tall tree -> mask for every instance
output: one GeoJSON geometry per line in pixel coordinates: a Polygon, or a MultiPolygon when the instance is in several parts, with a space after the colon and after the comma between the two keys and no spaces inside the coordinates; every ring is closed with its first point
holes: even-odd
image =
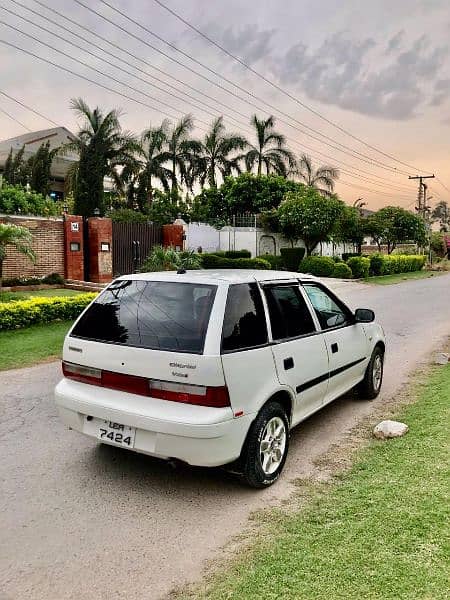
{"type": "Polygon", "coordinates": [[[235,154],[237,151],[242,150],[249,144],[245,138],[235,133],[227,134],[223,122],[223,117],[221,116],[212,121],[210,131],[206,133],[202,143],[203,176],[201,180],[202,185],[207,180],[210,187],[217,187],[217,173],[221,173],[222,179],[234,173],[240,174],[241,170],[239,164],[244,156],[235,154]]]}
{"type": "Polygon", "coordinates": [[[140,211],[151,205],[153,198],[154,184],[157,180],[162,186],[165,191],[169,191],[171,178],[171,171],[164,164],[167,160],[167,154],[164,149],[167,144],[168,130],[168,123],[166,120],[158,127],[150,127],[142,133],[138,161],[139,171],[137,177],[137,200],[138,206],[140,211]]]}
{"type": "Polygon", "coordinates": [[[11,180],[12,173],[13,157],[13,152],[12,147],[11,147],[7,158],[5,162],[4,170],[3,175],[4,178],[6,183],[12,183],[11,180]]]}
{"type": "Polygon", "coordinates": [[[432,220],[439,223],[441,232],[445,232],[449,231],[450,227],[450,210],[449,206],[447,202],[441,199],[436,205],[432,212],[432,220]]]}
{"type": "Polygon", "coordinates": [[[117,181],[118,175],[117,169],[132,159],[137,146],[135,138],[129,133],[122,130],[119,120],[120,112],[114,109],[105,114],[101,108],[90,109],[83,99],[79,98],[71,100],[71,107],[85,122],[72,142],[65,145],[63,151],[74,151],[78,153],[79,159],[75,177],[73,177],[74,185],[74,211],[78,214],[85,216],[92,216],[97,208],[104,214],[104,177],[109,176],[117,181]]]}
{"type": "Polygon", "coordinates": [[[172,198],[175,200],[178,196],[178,191],[179,185],[185,183],[191,188],[192,182],[189,176],[188,171],[189,164],[196,160],[196,156],[200,155],[202,147],[201,142],[190,138],[194,125],[193,119],[191,115],[184,115],[169,131],[167,137],[167,150],[163,156],[168,163],[171,174],[171,186],[172,198]],[[178,181],[178,174],[180,179],[178,181]]]}
{"type": "Polygon", "coordinates": [[[27,228],[11,224],[0,223],[0,289],[1,291],[2,283],[3,263],[6,258],[7,252],[7,247],[11,246],[34,262],[36,259],[35,254],[31,247],[32,240],[32,236],[30,232],[27,228]]]}
{"type": "Polygon", "coordinates": [[[302,182],[306,184],[307,186],[316,188],[322,195],[330,195],[334,191],[335,181],[339,178],[339,173],[338,169],[328,165],[321,166],[316,169],[314,168],[311,157],[303,153],[300,157],[298,163],[298,167],[296,173],[302,182]]]}
{"type": "Polygon", "coordinates": [[[50,150],[50,143],[48,140],[46,143],[41,145],[35,154],[30,158],[30,185],[33,190],[45,196],[47,196],[49,192],[50,171],[54,156],[57,152],[57,150],[50,150]]]}
{"type": "Polygon", "coordinates": [[[286,137],[274,130],[275,119],[272,115],[266,119],[258,119],[257,115],[254,115],[251,120],[251,125],[254,127],[256,135],[256,144],[249,144],[250,148],[245,156],[245,162],[247,170],[250,171],[256,167],[257,173],[260,176],[264,165],[267,174],[273,173],[285,176],[295,167],[295,159],[293,154],[286,146],[286,137]]]}
{"type": "Polygon", "coordinates": [[[392,206],[386,206],[376,212],[368,217],[365,222],[365,227],[366,231],[376,242],[380,250],[382,245],[387,245],[388,255],[394,250],[399,243],[413,242],[420,246],[426,245],[427,232],[425,224],[422,218],[403,208],[392,206]]]}
{"type": "Polygon", "coordinates": [[[12,185],[21,185],[25,186],[28,181],[29,169],[27,162],[24,159],[25,146],[21,146],[23,147],[14,155],[12,147],[5,163],[4,176],[6,182],[12,185]]]}

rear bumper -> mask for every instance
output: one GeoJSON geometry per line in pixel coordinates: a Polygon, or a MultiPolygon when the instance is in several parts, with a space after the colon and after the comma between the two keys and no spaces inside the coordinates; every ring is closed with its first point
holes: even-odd
{"type": "Polygon", "coordinates": [[[188,405],[160,400],[93,386],[69,380],[64,378],[55,388],[55,399],[60,417],[64,424],[86,435],[96,438],[95,430],[86,423],[85,415],[116,422],[136,428],[134,451],[162,458],[176,458],[192,465],[212,467],[229,463],[238,458],[254,415],[246,415],[234,419],[231,408],[211,408],[188,405]]]}

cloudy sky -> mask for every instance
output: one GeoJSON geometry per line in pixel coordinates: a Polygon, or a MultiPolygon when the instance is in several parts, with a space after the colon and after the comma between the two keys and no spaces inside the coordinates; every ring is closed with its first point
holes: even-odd
{"type": "Polygon", "coordinates": [[[414,205],[417,183],[408,181],[408,174],[435,173],[440,177],[430,187],[434,202],[439,199],[450,201],[450,181],[450,6],[448,0],[379,0],[372,2],[357,0],[261,0],[251,3],[240,0],[161,0],[164,4],[283,90],[276,89],[217,48],[153,0],[2,0],[0,11],[0,41],[0,61],[1,67],[0,90],[44,115],[40,117],[0,93],[0,140],[51,126],[51,120],[76,132],[78,122],[69,106],[70,98],[81,96],[91,105],[123,108],[122,124],[136,133],[168,116],[172,120],[189,111],[196,117],[196,135],[201,136],[214,115],[224,114],[227,127],[251,137],[248,124],[251,114],[276,116],[278,129],[287,136],[292,151],[309,153],[317,164],[329,163],[342,169],[338,192],[348,204],[361,196],[373,208],[387,204],[414,205]],[[36,55],[55,64],[40,61],[36,55]]]}

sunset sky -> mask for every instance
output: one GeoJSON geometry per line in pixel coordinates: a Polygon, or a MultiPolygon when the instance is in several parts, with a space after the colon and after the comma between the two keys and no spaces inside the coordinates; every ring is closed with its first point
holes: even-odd
{"type": "MultiPolygon", "coordinates": [[[[408,181],[408,174],[435,173],[439,179],[431,182],[432,205],[439,199],[450,201],[450,5],[448,0],[379,0],[372,2],[357,0],[296,0],[244,2],[237,0],[161,0],[165,5],[292,96],[282,93],[219,50],[153,0],[59,0],[4,0],[0,9],[0,39],[72,71],[68,73],[0,42],[1,91],[29,106],[51,120],[75,132],[78,124],[69,106],[71,97],[82,97],[91,105],[123,108],[122,126],[137,133],[167,117],[174,119],[190,111],[197,119],[196,135],[200,137],[215,115],[224,114],[227,127],[251,137],[248,124],[252,113],[262,117],[273,113],[277,120],[277,129],[287,135],[291,149],[299,154],[302,150],[311,155],[317,164],[329,163],[343,170],[336,191],[348,204],[362,196],[372,209],[389,203],[412,208],[417,195],[417,183],[408,181]],[[189,94],[194,98],[174,98],[154,87],[162,87],[177,95],[189,94]],[[67,17],[91,30],[82,30],[59,15],[67,17]],[[87,6],[109,19],[110,23],[88,10],[87,6]],[[92,79],[92,83],[79,79],[74,72],[92,79]],[[185,55],[166,45],[162,40],[168,41],[185,55]],[[161,37],[160,41],[138,23],[161,37]],[[37,40],[47,43],[58,50],[42,45],[37,40]],[[111,6],[123,11],[126,16],[117,13],[111,6]]],[[[49,128],[54,125],[0,94],[0,140],[34,130],[49,128]]]]}

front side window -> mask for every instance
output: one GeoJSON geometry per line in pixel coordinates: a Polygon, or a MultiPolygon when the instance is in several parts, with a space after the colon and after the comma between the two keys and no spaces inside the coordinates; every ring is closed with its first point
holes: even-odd
{"type": "Polygon", "coordinates": [[[236,284],[229,287],[223,325],[222,342],[222,351],[227,352],[260,346],[268,342],[266,323],[264,309],[259,289],[256,283],[254,284],[236,284]]]}
{"type": "Polygon", "coordinates": [[[265,293],[269,311],[273,340],[279,340],[306,335],[315,332],[315,328],[312,316],[306,302],[301,294],[299,287],[295,285],[276,285],[265,288],[265,293]]]}
{"type": "Polygon", "coordinates": [[[184,352],[202,353],[211,310],[217,287],[212,285],[175,282],[166,282],[131,280],[117,280],[111,284],[89,308],[75,325],[71,335],[83,339],[153,349],[184,352]]]}
{"type": "Polygon", "coordinates": [[[322,288],[316,285],[310,284],[305,284],[304,288],[313,306],[322,329],[327,329],[340,326],[348,325],[350,322],[350,313],[344,306],[339,304],[322,288]]]}

